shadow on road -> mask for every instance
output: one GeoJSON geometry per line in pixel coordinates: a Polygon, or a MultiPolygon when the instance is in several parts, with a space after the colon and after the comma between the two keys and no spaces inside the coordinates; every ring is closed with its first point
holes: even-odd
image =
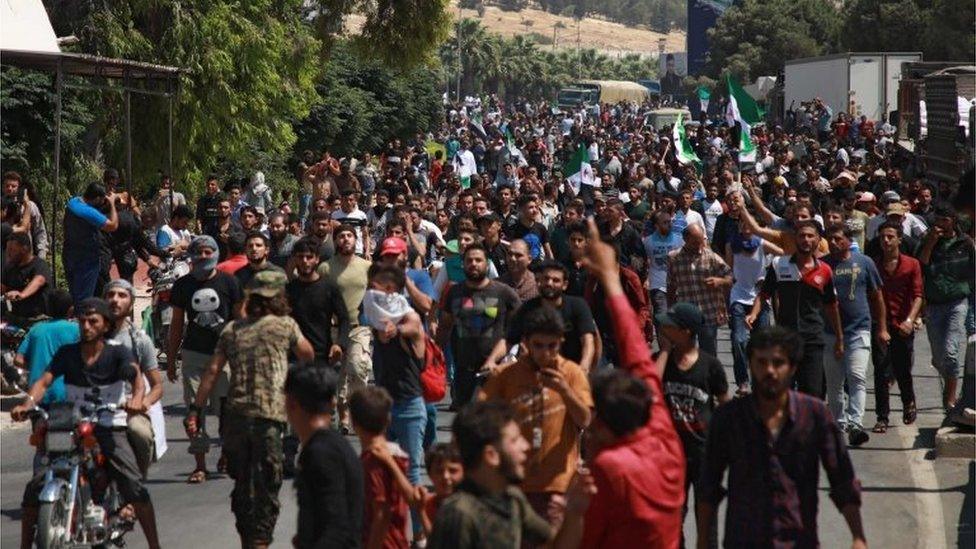
{"type": "Polygon", "coordinates": [[[964,499],[962,504],[958,521],[958,538],[957,547],[962,548],[969,549],[976,546],[976,528],[974,528],[974,514],[976,514],[976,495],[973,494],[976,492],[976,461],[969,462],[969,476],[967,485],[963,487],[964,495],[964,499]]]}

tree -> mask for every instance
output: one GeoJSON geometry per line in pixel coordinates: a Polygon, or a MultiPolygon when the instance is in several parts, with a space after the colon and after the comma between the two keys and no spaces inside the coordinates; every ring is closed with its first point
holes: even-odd
{"type": "Polygon", "coordinates": [[[804,57],[822,55],[836,51],[841,20],[841,15],[830,0],[745,0],[728,9],[709,32],[710,56],[707,73],[714,78],[724,71],[729,71],[744,82],[761,75],[777,74],[787,60],[804,57]]]}
{"type": "Polygon", "coordinates": [[[845,5],[842,39],[845,48],[850,51],[914,51],[918,49],[924,32],[925,16],[915,0],[856,0],[845,5]]]}
{"type": "Polygon", "coordinates": [[[976,46],[973,38],[976,33],[976,8],[972,2],[959,0],[933,0],[924,17],[926,26],[922,36],[922,43],[924,47],[924,59],[935,61],[959,61],[971,64],[976,56],[976,46]]]}

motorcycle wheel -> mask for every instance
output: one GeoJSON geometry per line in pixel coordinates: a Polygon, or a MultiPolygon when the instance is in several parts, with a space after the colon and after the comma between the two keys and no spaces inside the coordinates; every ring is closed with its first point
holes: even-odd
{"type": "Polygon", "coordinates": [[[37,531],[35,542],[38,549],[56,549],[67,546],[66,536],[70,530],[70,522],[71,518],[68,514],[67,490],[64,490],[59,498],[53,502],[45,502],[40,505],[38,513],[37,531]]]}

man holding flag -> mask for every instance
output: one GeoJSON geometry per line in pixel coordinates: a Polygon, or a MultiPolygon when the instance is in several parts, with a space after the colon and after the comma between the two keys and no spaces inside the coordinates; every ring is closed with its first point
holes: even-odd
{"type": "Polygon", "coordinates": [[[573,194],[581,199],[584,203],[588,212],[592,212],[594,201],[594,188],[598,184],[595,179],[592,167],[589,161],[589,155],[586,147],[584,143],[580,142],[576,151],[564,168],[564,171],[567,175],[567,182],[573,194]]]}
{"type": "Polygon", "coordinates": [[[739,163],[754,163],[756,159],[756,149],[754,144],[751,140],[751,127],[763,121],[764,112],[759,107],[755,100],[736,82],[732,79],[731,75],[727,75],[727,84],[729,101],[726,116],[730,127],[738,122],[740,127],[738,148],[739,152],[739,163]]]}

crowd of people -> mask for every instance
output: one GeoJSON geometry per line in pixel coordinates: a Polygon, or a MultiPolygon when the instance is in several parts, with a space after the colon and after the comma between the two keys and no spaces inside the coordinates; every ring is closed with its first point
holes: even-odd
{"type": "MultiPolygon", "coordinates": [[[[683,520],[693,500],[699,548],[718,546],[717,504],[727,497],[725,546],[816,545],[819,466],[827,470],[831,498],[847,521],[855,547],[866,545],[860,514],[860,486],[848,452],[891,426],[890,387],[897,382],[904,425],[915,423],[919,408],[913,388],[915,334],[924,324],[943,389],[941,405],[955,423],[974,424],[971,362],[960,394],[964,344],[974,336],[973,174],[949,183],[928,180],[923,160],[900,149],[888,122],[835,116],[819,99],[790,114],[788,120],[752,128],[758,159],[739,163],[737,126],[704,115],[684,128],[701,163],[680,163],[670,128],[648,124],[649,105],[600,105],[566,111],[530,102],[505,105],[491,98],[446,106],[443,127],[353,158],[307,152],[298,167],[296,204],[258,173],[246,181],[224,183],[210,175],[194,208],[165,175],[154,198],[141,204],[122,190],[114,169],[66,203],[61,257],[69,292],[54,288],[43,219],[17,173],[4,174],[4,296],[13,319],[51,318],[33,324],[17,358],[30,372],[31,389],[15,420],[35,405],[68,399],[90,387],[123,383],[128,389],[111,394],[124,409],[101,429],[110,466],[152,548],[158,545],[151,501],[143,482],[155,453],[147,414],[163,395],[162,368],[171,383],[181,380],[194,467],[187,482],[207,483],[212,467],[234,479],[231,506],[243,547],[268,547],[273,541],[283,477],[294,474],[299,510],[295,547],[683,547],[683,520]],[[172,287],[166,349],[129,321],[136,293],[132,285],[139,261],[186,261],[191,271],[172,287]],[[447,384],[453,418],[450,443],[437,442],[438,388],[447,384]],[[719,360],[719,327],[730,328],[731,365],[719,360]],[[876,421],[865,417],[872,362],[876,421]],[[576,177],[580,153],[593,177],[576,177]],[[215,438],[220,440],[218,461],[207,463],[215,438]],[[358,457],[346,435],[359,439],[358,457]]],[[[23,547],[30,547],[37,506],[35,480],[24,493],[23,547]]]]}

